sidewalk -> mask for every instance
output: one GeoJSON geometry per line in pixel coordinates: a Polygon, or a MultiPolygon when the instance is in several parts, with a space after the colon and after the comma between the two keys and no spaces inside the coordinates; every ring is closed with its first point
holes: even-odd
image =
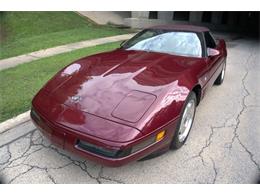
{"type": "Polygon", "coordinates": [[[109,37],[102,38],[83,41],[68,44],[55,47],[41,50],[26,54],[25,54],[18,56],[0,60],[0,71],[8,68],[17,66],[17,65],[29,62],[43,58],[52,56],[63,53],[68,52],[79,49],[108,43],[126,40],[132,37],[135,34],[123,34],[125,35],[120,35],[109,37]]]}

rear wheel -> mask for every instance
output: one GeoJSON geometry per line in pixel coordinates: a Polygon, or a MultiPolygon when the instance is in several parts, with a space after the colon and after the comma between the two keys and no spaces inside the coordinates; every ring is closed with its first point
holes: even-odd
{"type": "Polygon", "coordinates": [[[192,90],[189,95],[184,105],[184,107],[182,111],[181,116],[178,123],[176,131],[171,144],[171,148],[173,149],[177,149],[181,147],[186,141],[188,137],[190,130],[191,130],[195,115],[196,108],[197,102],[196,96],[194,92],[192,90]]]}
{"type": "Polygon", "coordinates": [[[221,72],[217,78],[214,84],[217,85],[221,85],[223,82],[225,75],[226,67],[226,63],[225,61],[221,72]]]}

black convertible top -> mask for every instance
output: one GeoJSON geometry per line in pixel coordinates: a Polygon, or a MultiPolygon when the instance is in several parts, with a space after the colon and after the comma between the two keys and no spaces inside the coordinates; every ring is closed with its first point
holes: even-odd
{"type": "Polygon", "coordinates": [[[176,24],[172,25],[171,24],[169,25],[160,25],[147,28],[148,29],[154,29],[171,30],[181,31],[196,32],[204,32],[209,31],[209,29],[205,27],[200,26],[188,25],[174,25],[176,24]]]}

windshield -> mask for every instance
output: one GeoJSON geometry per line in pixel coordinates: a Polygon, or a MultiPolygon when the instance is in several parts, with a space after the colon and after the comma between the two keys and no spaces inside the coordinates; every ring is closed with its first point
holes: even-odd
{"type": "Polygon", "coordinates": [[[138,34],[123,45],[123,48],[127,50],[138,50],[165,53],[176,55],[196,57],[200,57],[202,56],[202,52],[201,43],[199,38],[197,34],[192,32],[177,32],[157,30],[145,30],[138,34]]]}

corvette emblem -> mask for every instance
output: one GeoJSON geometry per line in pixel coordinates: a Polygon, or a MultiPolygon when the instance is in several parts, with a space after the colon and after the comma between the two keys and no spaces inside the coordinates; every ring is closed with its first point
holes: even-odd
{"type": "Polygon", "coordinates": [[[73,102],[79,102],[81,99],[81,97],[79,96],[72,96],[71,99],[73,102]]]}

